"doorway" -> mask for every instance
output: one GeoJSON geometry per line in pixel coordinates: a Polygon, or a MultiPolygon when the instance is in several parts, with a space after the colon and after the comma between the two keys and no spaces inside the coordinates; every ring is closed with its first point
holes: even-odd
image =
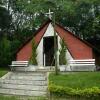
{"type": "Polygon", "coordinates": [[[52,36],[48,36],[50,37],[44,37],[43,40],[43,65],[46,66],[54,66],[55,62],[54,57],[54,37],[52,36]]]}

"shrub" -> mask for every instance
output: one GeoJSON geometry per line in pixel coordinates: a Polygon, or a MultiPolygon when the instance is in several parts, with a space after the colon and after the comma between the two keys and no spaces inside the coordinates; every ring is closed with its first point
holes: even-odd
{"type": "Polygon", "coordinates": [[[37,65],[37,58],[36,60],[37,55],[36,51],[37,45],[36,46],[35,42],[33,37],[32,44],[32,55],[30,59],[30,64],[37,65]]]}
{"type": "Polygon", "coordinates": [[[49,88],[50,93],[53,94],[60,96],[69,96],[73,97],[71,96],[84,97],[89,97],[87,98],[92,97],[96,97],[100,96],[100,88],[98,87],[94,87],[82,89],[77,89],[79,88],[76,89],[68,87],[58,86],[54,84],[51,82],[49,84],[48,90],[49,88]]]}
{"type": "Polygon", "coordinates": [[[59,64],[62,65],[66,65],[67,62],[66,57],[66,49],[67,49],[65,44],[64,41],[65,40],[60,40],[61,49],[58,51],[60,52],[59,59],[59,64]]]}

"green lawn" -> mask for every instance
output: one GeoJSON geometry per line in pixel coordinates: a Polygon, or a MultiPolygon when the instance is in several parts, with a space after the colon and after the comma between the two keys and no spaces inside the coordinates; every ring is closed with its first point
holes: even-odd
{"type": "Polygon", "coordinates": [[[17,100],[19,99],[13,96],[6,96],[0,95],[0,100],[17,100]]]}
{"type": "Polygon", "coordinates": [[[49,76],[49,90],[51,95],[50,96],[52,100],[100,100],[100,72],[67,72],[65,75],[64,73],[62,74],[56,75],[53,73],[52,72],[49,76]]]}
{"type": "Polygon", "coordinates": [[[11,95],[8,96],[0,95],[0,100],[49,100],[44,97],[34,97],[22,96],[9,96],[11,95]]]}
{"type": "Polygon", "coordinates": [[[81,88],[79,89],[87,88],[96,87],[94,86],[99,87],[100,87],[100,72],[70,72],[72,73],[65,74],[61,74],[56,76],[56,75],[52,73],[49,75],[49,79],[50,83],[51,81],[56,85],[67,87],[66,86],[68,87],[75,88],[81,88]]]}
{"type": "Polygon", "coordinates": [[[8,71],[8,69],[2,68],[0,68],[0,77],[1,77],[7,73],[8,71]]]}

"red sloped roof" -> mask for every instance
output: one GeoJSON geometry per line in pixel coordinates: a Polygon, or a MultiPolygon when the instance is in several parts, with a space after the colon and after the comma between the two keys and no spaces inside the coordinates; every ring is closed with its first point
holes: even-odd
{"type": "Polygon", "coordinates": [[[74,59],[92,59],[93,57],[92,46],[78,37],[69,31],[64,29],[63,27],[57,24],[56,25],[55,29],[59,36],[63,39],[64,39],[65,43],[66,44],[68,49],[70,53],[74,59]]]}

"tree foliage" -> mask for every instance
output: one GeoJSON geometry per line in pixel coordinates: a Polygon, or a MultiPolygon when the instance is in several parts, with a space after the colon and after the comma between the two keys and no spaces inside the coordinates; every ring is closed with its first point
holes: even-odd
{"type": "MultiPolygon", "coordinates": [[[[29,28],[32,29],[33,27],[37,28],[41,25],[40,24],[44,22],[47,18],[45,15],[50,7],[51,11],[55,12],[56,17],[56,21],[63,25],[65,28],[69,29],[75,33],[75,34],[84,39],[90,38],[94,35],[93,33],[95,29],[94,25],[95,19],[97,19],[100,15],[100,1],[98,0],[12,0],[3,0],[5,1],[4,4],[8,5],[8,10],[11,9],[12,9],[11,14],[13,16],[14,20],[12,21],[14,30],[16,30],[16,32],[19,28],[21,29],[25,28],[29,28]]],[[[96,26],[98,25],[97,23],[96,26]]],[[[97,32],[96,34],[98,34],[97,32]]]]}
{"type": "Polygon", "coordinates": [[[11,43],[7,38],[6,36],[2,38],[2,41],[0,41],[0,65],[1,67],[5,67],[9,65],[10,65],[10,63],[12,59],[10,58],[12,58],[11,55],[12,55],[11,52],[11,43]]]}
{"type": "Polygon", "coordinates": [[[9,13],[6,9],[7,8],[1,7],[0,8],[0,30],[3,31],[9,29],[11,22],[11,17],[9,13]]]}

